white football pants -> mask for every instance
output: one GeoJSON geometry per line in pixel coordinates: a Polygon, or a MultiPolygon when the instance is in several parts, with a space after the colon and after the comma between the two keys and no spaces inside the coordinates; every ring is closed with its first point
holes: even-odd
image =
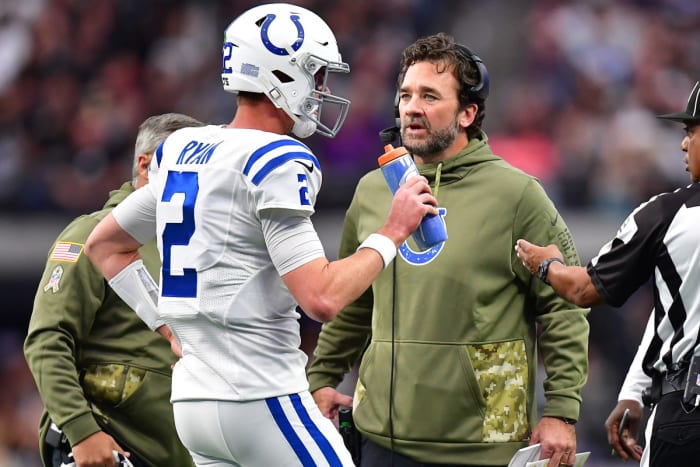
{"type": "Polygon", "coordinates": [[[305,392],[260,400],[239,402],[206,400],[202,401],[178,401],[173,403],[175,423],[179,437],[189,451],[198,467],[312,467],[349,467],[354,465],[341,437],[333,423],[322,415],[309,392],[305,392]]]}

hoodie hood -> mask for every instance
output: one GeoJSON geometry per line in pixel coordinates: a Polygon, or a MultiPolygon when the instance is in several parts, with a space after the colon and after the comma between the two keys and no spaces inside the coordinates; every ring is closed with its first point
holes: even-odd
{"type": "Polygon", "coordinates": [[[445,185],[457,181],[464,177],[476,166],[485,162],[496,162],[506,164],[501,158],[493,154],[488,144],[488,137],[482,132],[482,139],[471,139],[466,147],[464,148],[454,156],[438,162],[425,164],[417,164],[420,174],[428,179],[432,186],[439,174],[439,185],[445,185]]]}
{"type": "Polygon", "coordinates": [[[110,191],[108,200],[105,204],[103,209],[108,209],[113,208],[121,202],[130,194],[135,191],[134,187],[133,187],[131,182],[124,182],[119,189],[114,190],[110,191]]]}

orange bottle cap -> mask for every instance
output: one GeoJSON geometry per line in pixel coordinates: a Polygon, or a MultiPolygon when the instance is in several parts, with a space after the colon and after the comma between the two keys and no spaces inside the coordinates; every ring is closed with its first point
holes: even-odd
{"type": "Polygon", "coordinates": [[[385,165],[387,163],[391,161],[408,153],[405,147],[401,146],[395,149],[392,144],[386,144],[384,148],[385,153],[378,158],[378,162],[379,166],[385,165]]]}

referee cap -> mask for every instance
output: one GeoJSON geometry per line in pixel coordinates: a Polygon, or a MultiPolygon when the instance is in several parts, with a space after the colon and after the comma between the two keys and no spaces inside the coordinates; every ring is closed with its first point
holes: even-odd
{"type": "Polygon", "coordinates": [[[700,121],[700,80],[694,86],[688,99],[687,107],[685,112],[681,112],[661,115],[656,116],[659,118],[680,122],[691,121],[700,121]]]}

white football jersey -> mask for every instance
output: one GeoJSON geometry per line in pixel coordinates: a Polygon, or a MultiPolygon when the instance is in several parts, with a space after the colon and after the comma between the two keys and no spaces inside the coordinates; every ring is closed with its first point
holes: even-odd
{"type": "Polygon", "coordinates": [[[162,262],[158,311],[181,343],[184,356],[176,365],[173,375],[172,400],[207,399],[242,401],[294,393],[309,389],[305,374],[306,356],[300,349],[299,317],[294,299],[279,276],[325,254],[318,237],[299,251],[288,251],[284,259],[275,266],[263,233],[261,217],[274,210],[276,220],[283,216],[308,218],[313,213],[316,196],[322,183],[319,162],[308,147],[291,137],[249,129],[233,129],[211,125],[204,127],[182,129],[169,136],[154,154],[149,175],[149,184],[133,193],[114,210],[114,216],[125,230],[142,242],[156,235],[162,262]]]}

